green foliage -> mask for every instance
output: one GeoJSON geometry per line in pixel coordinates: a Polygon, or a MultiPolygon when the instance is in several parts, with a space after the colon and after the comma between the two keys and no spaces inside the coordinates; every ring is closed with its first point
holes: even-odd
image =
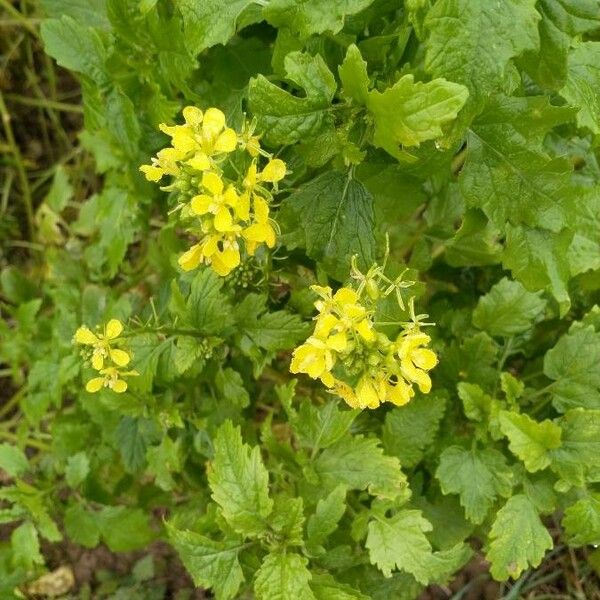
{"type": "Polygon", "coordinates": [[[81,82],[83,127],[72,151],[53,169],[36,171],[33,239],[1,241],[0,306],[0,376],[7,379],[0,405],[0,519],[13,532],[0,553],[0,595],[11,592],[42,572],[45,543],[62,539],[90,549],[104,543],[113,553],[144,549],[156,539],[171,543],[197,587],[209,588],[216,598],[413,599],[429,583],[445,584],[471,556],[468,539],[490,563],[492,576],[503,582],[539,565],[553,543],[545,525],[562,514],[563,536],[554,542],[576,546],[600,543],[600,254],[599,81],[600,3],[596,0],[310,0],[232,1],[42,0],[41,37],[46,53],[81,82]],[[197,232],[187,202],[201,182],[152,185],[138,169],[169,144],[159,125],[181,124],[185,106],[218,107],[247,149],[239,159],[214,158],[231,179],[248,172],[252,136],[259,136],[262,151],[285,162],[285,171],[273,186],[269,217],[277,241],[250,254],[242,245],[240,266],[223,278],[207,265],[185,272],[177,261],[197,232]],[[361,285],[352,261],[365,273],[376,261],[399,290],[380,301],[374,329],[392,341],[417,312],[438,359],[430,394],[418,390],[406,405],[359,411],[318,381],[289,373],[291,354],[312,333],[315,296],[309,286],[361,285]],[[93,347],[72,344],[77,327],[104,327],[113,318],[125,325],[116,347],[131,353],[126,391],[86,392],[93,347]],[[412,280],[417,301],[411,308],[405,286],[412,280]]]}

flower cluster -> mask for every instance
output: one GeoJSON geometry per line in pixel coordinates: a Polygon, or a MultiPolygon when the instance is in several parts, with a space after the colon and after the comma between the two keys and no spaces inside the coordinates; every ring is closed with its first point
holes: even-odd
{"type": "Polygon", "coordinates": [[[111,319],[102,329],[98,326],[95,334],[86,325],[78,328],[74,336],[74,342],[84,346],[81,353],[84,359],[90,361],[91,366],[100,374],[87,382],[86,389],[89,393],[94,393],[105,387],[120,394],[127,390],[127,382],[122,378],[139,374],[135,371],[122,371],[121,368],[125,367],[131,362],[131,353],[116,346],[123,345],[123,340],[119,338],[123,330],[123,325],[118,319],[111,319]]]}
{"type": "Polygon", "coordinates": [[[315,304],[318,312],[313,333],[306,341],[294,351],[290,369],[292,373],[304,373],[315,379],[319,379],[331,392],[340,396],[353,408],[375,408],[387,401],[399,406],[408,403],[414,394],[413,385],[417,385],[421,392],[428,393],[431,389],[431,380],[428,373],[437,363],[437,355],[427,347],[431,338],[421,330],[424,315],[414,316],[414,303],[410,302],[411,322],[400,323],[402,330],[393,341],[385,333],[377,331],[374,317],[378,300],[395,290],[398,295],[399,303],[403,306],[400,289],[408,284],[400,279],[393,282],[383,275],[382,267],[374,266],[365,277],[354,266],[353,275],[362,280],[357,289],[342,287],[334,293],[330,287],[311,286],[320,298],[315,304]]]}
{"type": "Polygon", "coordinates": [[[258,137],[254,135],[253,126],[246,123],[239,134],[226,125],[225,115],[218,108],[209,108],[204,112],[195,107],[190,106],[183,109],[184,124],[171,126],[161,124],[160,129],[171,138],[171,146],[160,151],[150,164],[139,167],[149,181],[158,182],[165,176],[171,176],[171,183],[161,189],[176,192],[179,214],[186,223],[188,232],[198,240],[179,259],[179,264],[184,271],[193,270],[203,263],[209,265],[221,276],[226,276],[241,263],[240,241],[244,246],[247,254],[253,256],[258,246],[264,244],[270,248],[274,247],[276,239],[275,223],[270,218],[272,191],[286,175],[286,164],[281,160],[273,157],[261,148],[258,137]],[[261,169],[259,164],[262,156],[267,161],[261,169]]]}

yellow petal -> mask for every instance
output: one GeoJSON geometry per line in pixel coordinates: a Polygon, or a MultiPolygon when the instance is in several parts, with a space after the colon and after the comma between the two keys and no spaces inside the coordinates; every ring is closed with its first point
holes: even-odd
{"type": "Polygon", "coordinates": [[[257,181],[257,167],[254,161],[249,167],[245,178],[243,182],[244,186],[248,188],[252,188],[256,185],[257,181]]]}
{"type": "Polygon", "coordinates": [[[100,371],[103,367],[104,363],[104,359],[102,354],[99,352],[94,352],[92,356],[92,361],[91,359],[92,366],[94,369],[100,371]]]}
{"type": "Polygon", "coordinates": [[[320,339],[324,339],[327,338],[334,327],[340,324],[339,319],[332,314],[328,314],[320,315],[315,324],[314,336],[320,339]]]}
{"type": "Polygon", "coordinates": [[[130,361],[130,355],[126,352],[122,350],[118,349],[110,349],[109,351],[110,357],[113,362],[120,367],[126,366],[130,361]]]}
{"type": "Polygon", "coordinates": [[[207,170],[211,168],[211,164],[210,160],[207,155],[201,152],[197,152],[192,158],[188,160],[186,164],[187,164],[192,168],[199,171],[203,171],[207,170]]]}
{"type": "Polygon", "coordinates": [[[126,382],[125,381],[121,379],[116,379],[118,380],[112,380],[109,384],[110,389],[117,393],[122,393],[126,391],[128,386],[126,382]]]}
{"type": "Polygon", "coordinates": [[[204,173],[202,179],[202,185],[209,191],[214,195],[219,195],[222,191],[224,186],[221,177],[217,174],[211,171],[204,173]]]}
{"type": "Polygon", "coordinates": [[[411,357],[415,365],[421,369],[426,370],[426,371],[432,369],[437,363],[437,357],[435,353],[431,350],[424,348],[417,348],[411,353],[411,357]]]}
{"type": "Polygon", "coordinates": [[[195,150],[198,148],[198,144],[194,137],[193,130],[185,126],[177,127],[172,137],[172,144],[173,148],[183,154],[186,154],[195,150]]]}
{"type": "Polygon", "coordinates": [[[99,342],[98,337],[88,328],[84,326],[78,328],[74,336],[75,341],[80,344],[91,345],[99,342]]]}
{"type": "Polygon", "coordinates": [[[220,132],[221,132],[225,125],[225,116],[223,112],[216,108],[210,108],[205,112],[202,126],[202,130],[204,134],[210,137],[215,137],[220,132]]]}
{"type": "Polygon", "coordinates": [[[368,342],[372,342],[376,339],[376,335],[372,327],[372,325],[367,319],[363,319],[363,320],[356,324],[355,327],[356,330],[363,339],[368,342]]]}
{"type": "Polygon", "coordinates": [[[199,127],[202,122],[203,118],[203,113],[199,108],[192,106],[188,106],[183,109],[183,116],[187,124],[195,128],[199,127]]]}
{"type": "Polygon", "coordinates": [[[217,231],[223,232],[230,231],[233,224],[232,216],[228,208],[224,206],[220,206],[215,216],[214,221],[214,226],[217,231]]]}
{"type": "Polygon", "coordinates": [[[340,332],[342,333],[335,334],[329,337],[326,341],[327,346],[333,350],[338,352],[342,352],[346,349],[347,345],[347,338],[345,332],[340,332]]]}
{"type": "Polygon", "coordinates": [[[239,251],[233,248],[229,248],[221,252],[217,252],[211,256],[214,271],[221,276],[225,276],[227,275],[240,264],[240,256],[239,251]]]}
{"type": "Polygon", "coordinates": [[[353,304],[357,302],[358,298],[357,293],[353,290],[349,288],[342,287],[334,294],[333,298],[336,302],[342,306],[346,304],[353,304]]]}
{"type": "Polygon", "coordinates": [[[245,147],[247,152],[253,157],[256,158],[259,154],[260,148],[260,144],[259,140],[256,136],[252,136],[247,142],[245,147]]]}
{"type": "Polygon", "coordinates": [[[401,406],[406,404],[410,401],[412,389],[404,380],[400,380],[394,384],[390,384],[388,387],[388,400],[397,406],[401,406]]]}
{"type": "Polygon", "coordinates": [[[105,335],[107,339],[113,339],[117,337],[122,333],[123,329],[123,324],[117,319],[112,319],[106,324],[105,335]]]}
{"type": "Polygon", "coordinates": [[[334,386],[333,392],[341,397],[350,407],[355,408],[363,408],[359,403],[358,399],[355,394],[353,389],[347,384],[341,381],[337,381],[334,386]]]}
{"type": "Polygon", "coordinates": [[[260,223],[265,223],[268,221],[269,213],[269,206],[265,199],[259,196],[255,195],[253,207],[256,220],[260,223]]]}
{"type": "Polygon", "coordinates": [[[323,384],[327,387],[332,387],[335,383],[335,379],[333,375],[329,372],[324,372],[321,376],[320,378],[323,384]]]}
{"type": "Polygon", "coordinates": [[[238,204],[239,198],[237,193],[233,185],[230,185],[226,190],[223,196],[225,203],[232,207],[234,207],[238,204]]]}
{"type": "Polygon", "coordinates": [[[205,257],[210,258],[214,253],[218,251],[219,247],[219,242],[223,240],[221,235],[213,235],[207,237],[203,243],[202,248],[202,253],[205,257]]]}
{"type": "Polygon", "coordinates": [[[427,373],[417,368],[409,361],[401,361],[401,371],[403,376],[408,380],[417,384],[422,393],[428,393],[431,389],[431,379],[427,373]]]}
{"type": "Polygon", "coordinates": [[[286,165],[283,160],[278,159],[274,159],[269,161],[263,170],[261,174],[261,180],[268,182],[277,182],[284,178],[286,173],[286,165]]]}
{"type": "Polygon", "coordinates": [[[368,376],[363,376],[356,387],[356,393],[358,404],[362,407],[376,408],[379,404],[379,399],[375,388],[372,382],[368,376]]]}
{"type": "Polygon", "coordinates": [[[197,215],[202,215],[206,214],[209,210],[210,205],[213,203],[213,198],[205,194],[201,194],[193,197],[190,204],[193,213],[197,215]]]}
{"type": "Polygon", "coordinates": [[[250,201],[249,194],[246,192],[239,196],[237,203],[235,207],[235,211],[238,218],[244,221],[247,221],[249,217],[249,213],[250,201]]]}
{"type": "Polygon", "coordinates": [[[148,181],[154,182],[158,182],[162,178],[164,174],[164,170],[162,168],[152,165],[142,165],[139,169],[145,176],[148,181]]]}
{"type": "Polygon", "coordinates": [[[237,145],[237,136],[236,132],[232,129],[226,128],[218,137],[215,142],[214,147],[214,151],[218,153],[228,153],[232,152],[236,149],[237,145]]]}
{"type": "Polygon", "coordinates": [[[185,271],[190,271],[198,267],[202,259],[202,248],[200,244],[194,245],[187,251],[179,257],[178,262],[181,268],[185,271]]]}
{"type": "Polygon", "coordinates": [[[99,391],[103,387],[105,380],[103,377],[97,377],[88,381],[86,385],[86,391],[90,393],[94,393],[99,391]]]}

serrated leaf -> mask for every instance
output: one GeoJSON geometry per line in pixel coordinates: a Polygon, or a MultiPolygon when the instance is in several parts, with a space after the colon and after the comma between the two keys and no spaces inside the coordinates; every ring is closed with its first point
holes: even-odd
{"type": "Polygon", "coordinates": [[[248,94],[249,108],[257,118],[259,131],[264,134],[266,140],[270,145],[290,144],[317,134],[325,125],[331,123],[330,106],[337,87],[333,74],[319,55],[314,57],[300,52],[292,52],[287,55],[284,62],[287,78],[305,91],[306,95],[302,97],[295,96],[270,82],[262,75],[250,80],[248,94]]]}
{"type": "Polygon", "coordinates": [[[535,0],[508,0],[496,5],[486,0],[441,0],[428,12],[424,25],[429,34],[426,44],[425,66],[428,72],[437,77],[446,77],[450,80],[467,86],[470,94],[468,106],[462,118],[468,123],[470,117],[480,109],[490,94],[501,88],[504,82],[506,67],[510,60],[526,50],[535,50],[539,43],[537,27],[540,16],[535,10],[535,0]]]}
{"type": "Polygon", "coordinates": [[[418,146],[423,142],[441,137],[443,133],[442,127],[455,119],[468,98],[468,90],[463,86],[440,78],[426,83],[414,81],[413,75],[404,75],[401,79],[382,93],[376,90],[369,92],[367,98],[367,107],[374,119],[375,127],[373,143],[397,158],[401,157],[400,146],[408,147],[418,146]]]}
{"type": "Polygon", "coordinates": [[[547,290],[552,294],[559,304],[561,315],[565,315],[570,306],[570,300],[567,288],[567,283],[570,277],[568,258],[568,252],[574,234],[566,228],[559,233],[554,233],[546,230],[516,226],[506,225],[506,247],[502,258],[503,266],[511,270],[514,276],[530,291],[547,290]]]}
{"type": "Polygon", "coordinates": [[[65,477],[68,484],[71,488],[75,488],[83,482],[87,476],[90,470],[89,459],[85,452],[80,452],[68,458],[65,473],[65,477]]]}
{"type": "Polygon", "coordinates": [[[566,481],[575,486],[583,486],[586,480],[598,481],[600,477],[600,410],[585,410],[580,408],[571,410],[555,422],[562,428],[562,442],[560,447],[552,451],[552,469],[560,475],[566,481]]]}
{"type": "Polygon", "coordinates": [[[493,336],[508,337],[522,333],[528,330],[542,318],[546,305],[546,301],[540,297],[539,293],[530,293],[518,282],[504,278],[494,285],[486,295],[480,298],[478,304],[473,313],[473,324],[493,336]]]}
{"type": "Polygon", "coordinates": [[[406,487],[406,479],[400,468],[400,464],[397,458],[389,456],[385,456],[378,440],[357,435],[353,437],[348,435],[332,446],[324,450],[314,463],[314,468],[326,487],[333,487],[342,483],[353,489],[369,489],[370,493],[396,496],[406,487]]]}
{"type": "Polygon", "coordinates": [[[457,446],[452,446],[444,450],[440,457],[440,463],[435,475],[439,481],[444,494],[459,494],[461,504],[465,509],[466,518],[477,525],[483,521],[498,496],[506,497],[510,495],[513,483],[513,476],[502,454],[491,448],[467,450],[457,446]]]}
{"type": "Polygon", "coordinates": [[[575,546],[581,546],[591,544],[596,545],[600,544],[600,500],[597,495],[588,495],[565,509],[562,524],[565,530],[569,544],[575,546]]]}
{"type": "Polygon", "coordinates": [[[545,133],[555,126],[571,119],[574,113],[569,107],[552,107],[546,97],[513,98],[497,97],[490,101],[484,112],[475,120],[467,135],[467,159],[460,175],[460,186],[468,206],[482,209],[493,223],[502,229],[507,222],[514,225],[523,224],[533,227],[541,227],[557,232],[561,230],[572,212],[578,192],[571,182],[572,163],[564,158],[552,158],[542,150],[542,143],[545,133]]]}
{"type": "Polygon", "coordinates": [[[251,448],[243,443],[239,427],[234,427],[230,421],[226,421],[219,429],[214,441],[214,458],[208,469],[208,478],[213,500],[219,504],[225,518],[232,528],[244,535],[255,536],[263,532],[267,524],[266,520],[272,510],[273,502],[269,496],[268,473],[262,462],[259,447],[251,448]]]}
{"type": "Polygon", "coordinates": [[[306,38],[314,34],[329,32],[336,33],[342,29],[345,17],[356,13],[368,7],[374,0],[333,0],[325,4],[320,0],[273,0],[265,7],[264,14],[268,22],[277,27],[288,27],[302,38],[306,38]]]}
{"type": "Polygon", "coordinates": [[[228,297],[223,290],[223,279],[216,274],[212,269],[206,268],[199,271],[193,279],[186,306],[188,311],[188,319],[191,325],[202,333],[209,335],[218,334],[227,329],[233,322],[231,305],[228,297]]]}
{"type": "Polygon", "coordinates": [[[256,574],[254,589],[257,600],[288,600],[292,598],[300,598],[308,600],[316,600],[309,586],[311,575],[307,567],[308,560],[298,554],[282,551],[276,551],[267,555],[256,574]]]}
{"type": "Polygon", "coordinates": [[[292,498],[284,496],[280,496],[275,499],[273,511],[269,519],[271,527],[276,534],[278,539],[287,546],[298,546],[303,545],[304,507],[302,498],[292,498]]]}
{"type": "Polygon", "coordinates": [[[237,21],[245,8],[252,4],[252,0],[228,0],[225,4],[220,0],[204,0],[200,2],[193,0],[178,0],[177,7],[182,14],[186,45],[192,54],[197,54],[208,48],[217,44],[225,44],[235,34],[237,21]]]}
{"type": "Polygon", "coordinates": [[[321,545],[325,540],[336,528],[339,521],[346,510],[346,502],[345,504],[347,490],[345,485],[341,484],[335,488],[326,496],[318,501],[314,513],[309,518],[307,524],[307,531],[308,543],[314,546],[321,545]]]}
{"type": "Polygon", "coordinates": [[[100,528],[96,515],[79,504],[74,504],[65,511],[64,524],[66,532],[70,539],[74,542],[88,548],[92,548],[98,545],[100,541],[100,528]]]}
{"type": "Polygon", "coordinates": [[[10,477],[17,477],[26,472],[29,468],[29,464],[26,456],[20,448],[11,444],[3,443],[0,446],[0,469],[4,470],[10,477]]]}
{"type": "Polygon", "coordinates": [[[592,326],[588,327],[563,335],[552,349],[547,352],[544,358],[544,374],[554,381],[551,390],[554,405],[559,411],[563,412],[571,408],[600,408],[600,373],[597,367],[600,360],[600,334],[595,332],[592,326]]]}
{"type": "Polygon", "coordinates": [[[155,484],[162,489],[166,491],[172,490],[175,484],[171,473],[181,472],[182,466],[182,461],[180,445],[180,439],[174,441],[166,434],[159,445],[150,447],[146,450],[146,456],[148,464],[148,471],[155,476],[155,484]]]}
{"type": "Polygon", "coordinates": [[[503,582],[511,577],[516,579],[526,569],[530,567],[537,567],[541,562],[546,551],[553,547],[553,543],[549,533],[543,525],[533,504],[526,496],[520,494],[511,497],[499,511],[490,532],[490,541],[486,557],[491,563],[491,572],[494,578],[503,582]]]}
{"type": "Polygon", "coordinates": [[[229,600],[236,597],[240,586],[245,579],[238,558],[239,552],[244,546],[237,540],[229,540],[217,542],[195,532],[177,529],[167,522],[166,526],[169,539],[175,548],[196,586],[213,589],[217,600],[229,600]]]}
{"type": "Polygon", "coordinates": [[[538,53],[527,53],[524,61],[525,69],[542,86],[556,90],[565,84],[567,73],[567,57],[572,38],[593,30],[600,28],[600,2],[596,0],[538,0],[536,7],[542,18],[539,24],[540,48],[538,53]]]}
{"type": "Polygon", "coordinates": [[[366,596],[359,591],[346,584],[338,582],[330,575],[326,573],[313,575],[310,586],[317,600],[367,600],[371,597],[366,596]]]}
{"type": "Polygon", "coordinates": [[[140,508],[131,508],[123,506],[105,506],[96,516],[103,540],[112,552],[123,552],[135,550],[145,547],[154,539],[155,535],[149,525],[149,515],[140,508]]]}
{"type": "Polygon", "coordinates": [[[580,127],[586,127],[595,134],[600,133],[600,98],[598,92],[600,85],[600,42],[579,42],[568,54],[568,67],[566,84],[560,94],[573,106],[577,108],[577,122],[580,127]]]}
{"type": "Polygon", "coordinates": [[[299,231],[299,238],[309,257],[322,263],[328,273],[342,282],[348,275],[351,258],[357,254],[361,268],[369,268],[374,261],[376,248],[373,230],[373,204],[371,195],[360,182],[352,178],[351,174],[340,171],[327,171],[302,186],[283,201],[280,213],[282,221],[299,231]]]}
{"type": "Polygon", "coordinates": [[[36,529],[31,521],[25,521],[20,526],[13,530],[10,537],[12,550],[12,562],[15,567],[22,567],[28,570],[32,569],[35,564],[44,565],[44,559],[40,552],[39,537],[36,529]]]}
{"type": "Polygon", "coordinates": [[[243,380],[240,374],[232,368],[228,367],[218,371],[215,377],[215,384],[223,398],[234,405],[242,408],[248,405],[250,401],[248,392],[244,386],[243,380]]]}
{"type": "Polygon", "coordinates": [[[355,44],[351,44],[348,48],[343,62],[338,68],[339,75],[342,85],[344,95],[358,103],[363,105],[367,103],[368,97],[369,78],[367,70],[367,63],[363,60],[359,49],[355,44]]]}
{"type": "Polygon", "coordinates": [[[394,408],[386,415],[383,433],[383,444],[386,452],[399,458],[401,465],[408,467],[413,467],[422,459],[424,450],[434,440],[438,430],[439,424],[445,412],[446,400],[445,394],[435,392],[429,395],[419,395],[406,406],[399,408],[394,408]]]}
{"type": "Polygon", "coordinates": [[[549,451],[558,448],[561,443],[561,428],[548,419],[538,423],[527,415],[508,411],[501,411],[499,417],[501,430],[509,440],[509,448],[515,455],[523,461],[527,470],[534,473],[545,468],[551,463],[551,456],[549,451]]]}

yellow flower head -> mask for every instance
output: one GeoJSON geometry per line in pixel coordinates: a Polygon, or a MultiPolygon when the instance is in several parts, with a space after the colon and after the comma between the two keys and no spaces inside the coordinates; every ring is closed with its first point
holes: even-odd
{"type": "Polygon", "coordinates": [[[91,362],[94,369],[99,370],[103,368],[105,360],[108,358],[118,366],[122,367],[127,365],[131,359],[130,355],[126,351],[110,346],[117,341],[123,330],[123,325],[118,319],[111,319],[104,327],[102,333],[93,333],[90,329],[85,326],[79,327],[74,336],[74,341],[79,344],[93,346],[91,362]]]}
{"type": "Polygon", "coordinates": [[[117,393],[122,393],[126,391],[128,386],[126,381],[121,377],[136,376],[139,374],[135,371],[121,372],[115,367],[109,367],[100,370],[100,376],[89,380],[86,385],[86,390],[90,393],[95,393],[104,387],[105,387],[117,393]]]}
{"type": "Polygon", "coordinates": [[[402,375],[407,381],[416,383],[422,393],[428,393],[431,389],[431,380],[427,372],[435,367],[438,361],[435,353],[431,350],[425,347],[430,341],[430,337],[424,333],[417,331],[401,334],[398,338],[396,344],[396,351],[400,361],[400,368],[402,375]]]}
{"type": "Polygon", "coordinates": [[[229,185],[226,189],[221,177],[213,172],[204,172],[202,179],[202,184],[209,194],[200,194],[191,199],[191,209],[193,213],[199,216],[210,214],[214,215],[213,225],[216,230],[222,232],[231,230],[234,216],[233,212],[236,208],[239,202],[239,197],[233,186],[229,185]]]}

